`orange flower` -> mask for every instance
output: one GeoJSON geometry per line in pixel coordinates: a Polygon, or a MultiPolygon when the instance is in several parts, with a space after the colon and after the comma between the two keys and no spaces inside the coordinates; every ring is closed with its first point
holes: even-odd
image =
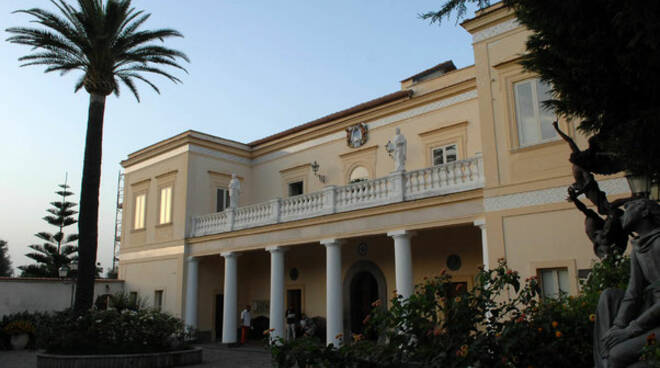
{"type": "Polygon", "coordinates": [[[468,345],[464,344],[456,351],[456,355],[460,357],[466,357],[468,353],[469,348],[468,345]]]}
{"type": "Polygon", "coordinates": [[[560,331],[556,331],[555,334],[555,335],[557,338],[561,338],[563,335],[560,331]]]}
{"type": "Polygon", "coordinates": [[[335,338],[336,339],[338,340],[343,338],[343,333],[340,333],[336,335],[335,338]]]}
{"type": "Polygon", "coordinates": [[[353,337],[354,341],[359,341],[363,339],[363,335],[361,334],[353,334],[353,337]]]}
{"type": "Polygon", "coordinates": [[[436,326],[433,331],[433,335],[436,336],[440,335],[442,333],[442,329],[438,326],[436,326]]]}
{"type": "Polygon", "coordinates": [[[656,334],[654,333],[652,333],[648,335],[646,339],[647,343],[647,345],[655,345],[656,341],[656,334]]]}
{"type": "Polygon", "coordinates": [[[596,315],[594,314],[590,314],[589,319],[591,322],[595,322],[596,318],[596,315]]]}
{"type": "Polygon", "coordinates": [[[371,303],[372,308],[373,307],[377,307],[381,305],[381,301],[382,300],[378,299],[377,300],[371,303]]]}
{"type": "Polygon", "coordinates": [[[462,302],[460,301],[462,300],[461,297],[456,297],[455,300],[456,303],[462,302]]]}
{"type": "Polygon", "coordinates": [[[455,285],[457,286],[455,287],[456,291],[460,291],[463,287],[463,284],[459,283],[455,285]]]}
{"type": "Polygon", "coordinates": [[[543,328],[539,327],[538,330],[538,331],[540,334],[543,330],[543,328]]]}
{"type": "Polygon", "coordinates": [[[558,323],[557,321],[553,321],[551,324],[553,328],[557,328],[558,324],[558,323]]]}
{"type": "Polygon", "coordinates": [[[363,319],[362,323],[366,325],[369,321],[371,317],[371,315],[369,314],[363,319]]]}

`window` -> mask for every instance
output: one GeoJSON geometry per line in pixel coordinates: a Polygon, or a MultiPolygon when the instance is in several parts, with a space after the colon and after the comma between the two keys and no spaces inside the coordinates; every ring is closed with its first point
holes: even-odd
{"type": "Polygon", "coordinates": [[[161,312],[163,300],[163,290],[155,290],[154,295],[154,309],[161,312]]]}
{"type": "Polygon", "coordinates": [[[551,269],[542,269],[538,270],[541,286],[542,296],[552,298],[557,298],[562,293],[569,293],[569,283],[568,268],[553,268],[551,269]]]}
{"type": "Polygon", "coordinates": [[[134,229],[138,230],[139,229],[143,229],[145,226],[145,214],[146,198],[146,194],[143,193],[136,196],[135,198],[134,229]]]}
{"type": "Polygon", "coordinates": [[[289,196],[290,197],[303,194],[303,181],[296,181],[298,182],[293,182],[288,184],[288,188],[289,196]]]}
{"type": "Polygon", "coordinates": [[[171,222],[172,197],[172,186],[161,188],[160,195],[160,205],[159,224],[167,224],[171,222]]]}
{"type": "Polygon", "coordinates": [[[432,149],[432,161],[434,166],[452,162],[457,160],[457,144],[444,145],[446,146],[437,147],[432,149]]]}
{"type": "Polygon", "coordinates": [[[552,125],[555,118],[553,112],[543,107],[542,102],[551,98],[550,90],[550,86],[537,78],[520,81],[514,84],[514,90],[516,117],[518,128],[519,146],[527,146],[544,142],[556,139],[557,134],[552,125]]]}
{"type": "Polygon", "coordinates": [[[349,183],[353,183],[363,181],[369,180],[369,173],[367,169],[365,167],[361,166],[356,166],[351,172],[349,179],[349,183]]]}
{"type": "Polygon", "coordinates": [[[223,188],[217,188],[216,191],[216,212],[221,212],[225,210],[225,209],[229,207],[230,200],[229,197],[229,192],[227,189],[223,188]]]}
{"type": "Polygon", "coordinates": [[[136,305],[138,301],[138,293],[135,291],[133,291],[129,293],[129,303],[133,305],[136,305]]]}

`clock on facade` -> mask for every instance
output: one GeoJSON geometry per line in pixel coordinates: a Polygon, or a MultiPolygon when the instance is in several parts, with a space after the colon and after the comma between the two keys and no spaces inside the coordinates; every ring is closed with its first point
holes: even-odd
{"type": "Polygon", "coordinates": [[[347,138],[347,142],[348,146],[353,148],[357,148],[363,145],[367,142],[368,138],[368,126],[364,123],[360,123],[346,128],[347,138]]]}

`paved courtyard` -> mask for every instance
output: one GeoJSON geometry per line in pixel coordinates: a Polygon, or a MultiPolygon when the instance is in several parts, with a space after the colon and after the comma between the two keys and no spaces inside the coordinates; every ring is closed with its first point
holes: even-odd
{"type": "MultiPolygon", "coordinates": [[[[270,356],[265,350],[258,345],[250,345],[246,347],[234,348],[227,348],[218,344],[199,345],[204,349],[203,356],[203,363],[197,365],[187,366],[191,368],[203,367],[207,368],[214,367],[259,368],[271,368],[270,356]]],[[[36,367],[36,351],[0,351],[0,366],[4,368],[32,368],[36,367]]]]}

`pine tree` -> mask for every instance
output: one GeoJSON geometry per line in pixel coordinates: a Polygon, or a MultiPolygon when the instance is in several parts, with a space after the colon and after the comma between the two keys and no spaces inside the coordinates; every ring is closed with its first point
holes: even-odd
{"type": "MultiPolygon", "coordinates": [[[[73,209],[77,204],[67,201],[67,197],[72,195],[66,182],[59,185],[60,190],[54,192],[60,196],[60,200],[55,202],[51,202],[52,208],[47,209],[48,215],[43,218],[49,224],[57,227],[58,231],[54,234],[47,232],[41,232],[34,235],[45,242],[41,245],[35,244],[27,246],[34,251],[25,255],[37,263],[18,267],[22,271],[21,276],[26,277],[59,277],[59,268],[65,266],[71,270],[71,263],[77,260],[78,256],[77,252],[78,248],[76,243],[78,239],[78,234],[70,234],[65,236],[63,229],[78,222],[74,216],[78,213],[73,209]]],[[[69,276],[71,276],[74,271],[70,271],[69,276]]]]}
{"type": "Polygon", "coordinates": [[[8,251],[8,245],[6,241],[0,239],[0,276],[5,277],[9,277],[13,274],[12,263],[9,256],[8,251]]]}

